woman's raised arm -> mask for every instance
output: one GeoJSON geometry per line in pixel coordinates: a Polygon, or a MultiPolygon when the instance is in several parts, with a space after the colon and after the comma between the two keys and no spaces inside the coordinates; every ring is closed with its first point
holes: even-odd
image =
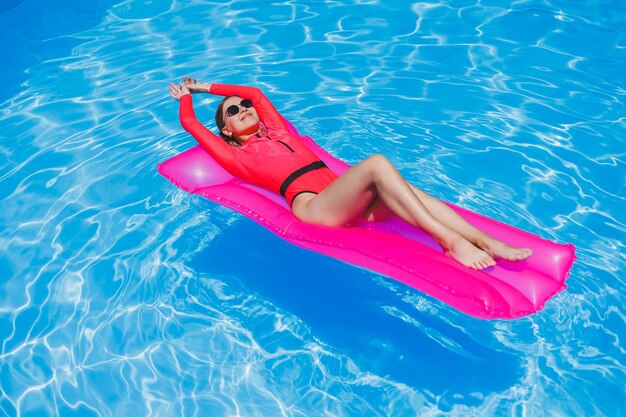
{"type": "Polygon", "coordinates": [[[192,135],[198,142],[203,149],[226,170],[235,176],[241,176],[242,172],[244,168],[235,154],[234,148],[227,144],[224,140],[213,133],[197,120],[193,108],[192,97],[188,88],[182,83],[178,84],[170,83],[170,95],[175,99],[180,101],[179,112],[180,122],[184,129],[192,135]]]}

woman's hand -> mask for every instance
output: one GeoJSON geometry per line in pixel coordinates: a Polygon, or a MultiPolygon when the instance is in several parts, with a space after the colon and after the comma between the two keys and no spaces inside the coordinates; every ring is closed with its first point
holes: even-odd
{"type": "Polygon", "coordinates": [[[185,94],[189,94],[190,92],[186,85],[182,83],[180,83],[177,85],[172,82],[170,82],[170,93],[171,97],[177,100],[180,100],[180,97],[185,94]]]}
{"type": "Polygon", "coordinates": [[[190,77],[184,76],[183,79],[184,83],[192,94],[195,93],[209,93],[210,87],[211,87],[211,83],[202,82],[204,83],[198,83],[197,79],[193,79],[190,77]]]}

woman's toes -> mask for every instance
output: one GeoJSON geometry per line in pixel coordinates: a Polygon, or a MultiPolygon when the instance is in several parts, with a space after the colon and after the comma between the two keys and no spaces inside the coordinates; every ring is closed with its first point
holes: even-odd
{"type": "Polygon", "coordinates": [[[479,266],[480,264],[480,269],[484,269],[489,268],[495,265],[495,261],[489,256],[485,254],[485,256],[481,257],[477,262],[479,266]]]}
{"type": "Polygon", "coordinates": [[[487,268],[488,266],[486,259],[482,258],[479,258],[475,260],[473,264],[475,265],[475,269],[480,270],[487,268]]]}

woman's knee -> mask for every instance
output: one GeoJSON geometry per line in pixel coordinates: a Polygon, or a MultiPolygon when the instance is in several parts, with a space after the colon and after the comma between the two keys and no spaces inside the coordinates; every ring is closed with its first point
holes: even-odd
{"type": "Polygon", "coordinates": [[[370,163],[375,164],[386,164],[390,163],[387,157],[386,157],[382,154],[374,154],[372,155],[366,159],[366,161],[370,161],[370,163]]]}
{"type": "Polygon", "coordinates": [[[381,154],[374,154],[366,159],[365,161],[368,165],[375,178],[379,177],[382,175],[388,174],[389,169],[393,169],[393,165],[388,158],[381,154]]]}

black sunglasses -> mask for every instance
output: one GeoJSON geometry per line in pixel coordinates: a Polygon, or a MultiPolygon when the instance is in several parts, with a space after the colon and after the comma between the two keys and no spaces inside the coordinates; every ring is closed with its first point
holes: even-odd
{"type": "Polygon", "coordinates": [[[248,108],[252,107],[252,103],[251,100],[247,99],[243,99],[240,103],[239,105],[232,105],[230,106],[226,109],[227,117],[230,117],[235,115],[239,113],[240,106],[245,107],[243,108],[248,108]]]}

